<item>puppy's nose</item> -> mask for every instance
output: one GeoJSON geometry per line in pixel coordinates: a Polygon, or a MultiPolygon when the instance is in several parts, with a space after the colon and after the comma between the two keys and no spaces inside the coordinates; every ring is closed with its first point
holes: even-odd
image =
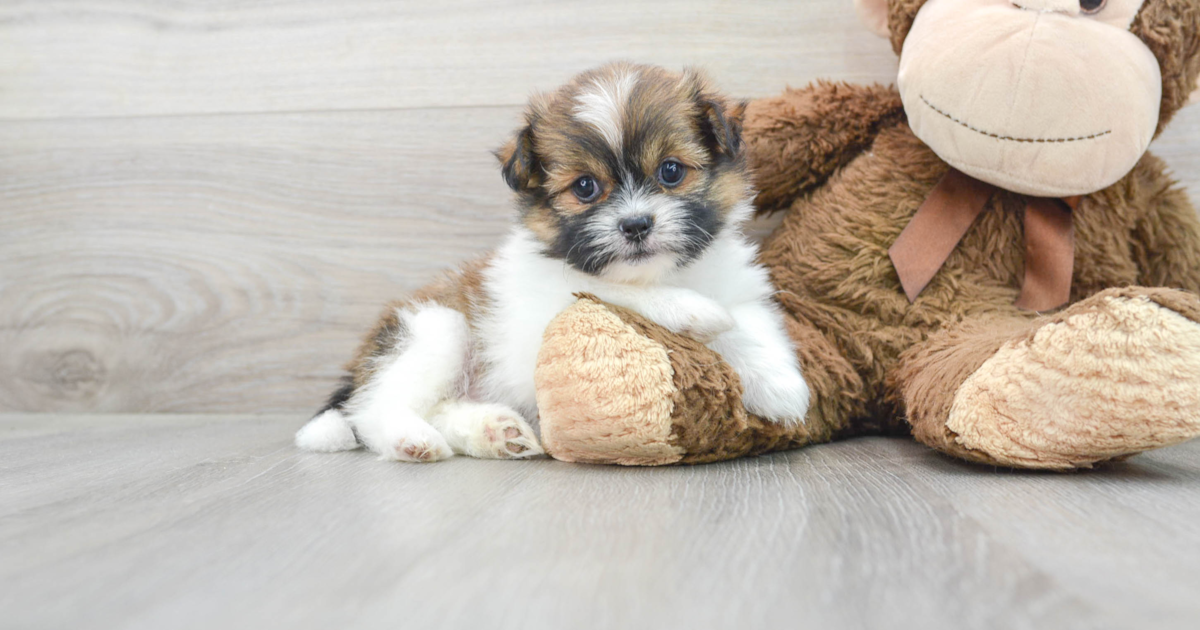
{"type": "Polygon", "coordinates": [[[638,242],[642,240],[649,234],[654,222],[652,216],[640,216],[638,217],[628,217],[620,220],[618,227],[620,231],[628,240],[638,242]]]}

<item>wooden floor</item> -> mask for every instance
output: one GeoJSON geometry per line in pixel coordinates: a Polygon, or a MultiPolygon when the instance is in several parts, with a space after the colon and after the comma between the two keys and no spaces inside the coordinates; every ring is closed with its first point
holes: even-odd
{"type": "Polygon", "coordinates": [[[552,461],[502,462],[459,458],[428,466],[381,462],[364,453],[300,454],[289,442],[297,416],[177,415],[82,416],[0,415],[0,627],[7,628],[697,628],[1081,628],[1200,628],[1200,442],[1171,448],[1097,471],[1070,475],[1001,472],[953,462],[902,439],[862,439],[761,458],[700,467],[644,469],[571,465],[552,461]]]}

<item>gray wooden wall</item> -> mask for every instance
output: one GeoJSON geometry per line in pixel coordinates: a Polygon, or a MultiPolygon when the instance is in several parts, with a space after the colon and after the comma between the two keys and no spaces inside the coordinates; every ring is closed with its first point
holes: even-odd
{"type": "MultiPolygon", "coordinates": [[[[443,268],[494,245],[509,221],[508,196],[489,153],[515,127],[522,102],[531,91],[551,88],[577,71],[613,58],[705,67],[726,91],[749,98],[820,78],[891,82],[896,63],[888,45],[859,27],[849,0],[730,1],[726,0],[581,1],[443,0],[5,0],[0,3],[0,411],[258,412],[312,410],[329,391],[342,363],[384,300],[412,290],[443,268]]],[[[1200,186],[1200,111],[1187,111],[1157,143],[1157,150],[1193,190],[1200,186]]]]}

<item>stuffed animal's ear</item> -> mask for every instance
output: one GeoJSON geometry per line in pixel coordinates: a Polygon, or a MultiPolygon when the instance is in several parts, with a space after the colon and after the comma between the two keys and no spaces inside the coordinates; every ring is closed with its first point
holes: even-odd
{"type": "Polygon", "coordinates": [[[517,132],[511,140],[494,153],[500,162],[502,175],[507,185],[516,192],[526,191],[539,185],[541,169],[533,145],[532,126],[526,126],[517,132]]]}
{"type": "Polygon", "coordinates": [[[868,30],[883,38],[888,38],[890,34],[888,24],[888,0],[853,0],[854,6],[860,20],[868,30]]]}

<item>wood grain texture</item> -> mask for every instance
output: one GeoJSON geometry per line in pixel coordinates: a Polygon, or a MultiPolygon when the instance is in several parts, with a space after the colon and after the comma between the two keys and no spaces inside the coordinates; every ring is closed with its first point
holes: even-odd
{"type": "Polygon", "coordinates": [[[688,63],[704,66],[726,89],[748,96],[769,94],[814,77],[835,76],[862,81],[890,81],[896,65],[888,44],[859,27],[847,0],[759,0],[751,3],[722,0],[653,0],[522,2],[518,0],[440,0],[436,1],[324,0],[161,2],[141,0],[11,0],[0,5],[0,119],[283,111],[387,109],[436,106],[521,105],[533,88],[549,89],[585,68],[620,57],[678,67],[688,63]]]}
{"type": "Polygon", "coordinates": [[[459,108],[425,111],[142,118],[99,121],[46,121],[1,125],[0,252],[0,409],[183,411],[196,409],[259,410],[313,408],[330,390],[340,366],[387,299],[403,295],[455,263],[494,246],[512,218],[508,195],[488,148],[498,146],[518,116],[514,108],[459,108]]]}
{"type": "MultiPolygon", "coordinates": [[[[743,96],[768,94],[821,77],[854,81],[891,80],[896,63],[887,45],[859,28],[848,0],[759,2],[524,3],[477,0],[449,2],[152,2],[129,0],[0,2],[0,400],[0,411],[310,412],[331,391],[342,364],[385,301],[413,290],[445,268],[495,246],[510,222],[509,198],[490,153],[517,124],[520,103],[533,89],[550,88],[574,71],[615,56],[710,68],[724,89],[743,96]]],[[[1183,111],[1154,147],[1187,188],[1200,186],[1200,107],[1183,111]]]]}
{"type": "Polygon", "coordinates": [[[326,455],[298,453],[289,442],[297,418],[272,416],[12,416],[0,417],[0,612],[4,627],[579,628],[831,628],[1018,629],[1195,628],[1200,615],[1200,443],[1194,442],[1085,474],[1010,473],[960,464],[906,440],[867,438],[772,456],[689,468],[630,469],[562,464],[554,461],[500,462],[457,458],[430,466],[381,462],[362,452],[326,455]]]}

